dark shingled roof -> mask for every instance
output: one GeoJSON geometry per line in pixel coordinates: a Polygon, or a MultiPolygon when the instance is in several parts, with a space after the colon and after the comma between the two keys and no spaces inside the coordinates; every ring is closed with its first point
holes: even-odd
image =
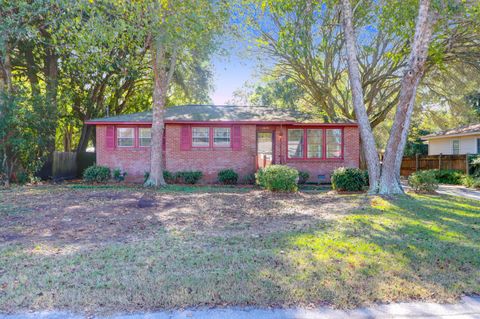
{"type": "MultiPolygon", "coordinates": [[[[293,110],[265,107],[236,106],[196,105],[177,106],[167,107],[165,113],[165,121],[177,121],[181,122],[190,121],[231,121],[254,122],[262,121],[263,122],[275,122],[280,121],[304,123],[320,123],[325,122],[320,119],[316,118],[309,114],[293,110]]],[[[95,122],[152,122],[152,111],[146,112],[137,113],[101,118],[93,119],[88,121],[89,124],[95,124],[95,122]]],[[[355,123],[347,120],[332,122],[335,123],[355,123]]]]}
{"type": "Polygon", "coordinates": [[[480,122],[479,124],[475,124],[467,126],[464,126],[448,130],[442,131],[427,135],[423,136],[422,139],[426,139],[438,137],[444,137],[462,135],[466,135],[478,133],[480,134],[480,122]]]}

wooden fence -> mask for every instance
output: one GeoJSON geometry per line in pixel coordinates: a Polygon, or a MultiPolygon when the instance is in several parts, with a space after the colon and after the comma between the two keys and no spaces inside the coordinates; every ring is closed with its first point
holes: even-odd
{"type": "Polygon", "coordinates": [[[94,164],[96,156],[94,152],[83,152],[79,153],[75,152],[54,152],[52,157],[46,161],[40,171],[35,175],[43,179],[63,180],[81,177],[85,168],[94,164]]]}
{"type": "Polygon", "coordinates": [[[466,173],[469,171],[469,166],[468,155],[417,155],[415,156],[409,156],[403,157],[401,168],[401,176],[408,176],[413,173],[419,170],[440,169],[449,169],[460,170],[466,173]]]}

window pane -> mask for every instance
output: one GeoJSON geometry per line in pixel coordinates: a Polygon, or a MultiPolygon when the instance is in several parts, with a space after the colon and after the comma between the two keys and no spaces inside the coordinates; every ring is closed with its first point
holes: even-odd
{"type": "Polygon", "coordinates": [[[288,157],[291,158],[303,158],[304,133],[304,129],[291,129],[289,130],[288,131],[288,157]]]}
{"type": "Polygon", "coordinates": [[[477,154],[480,154],[480,138],[478,139],[477,140],[477,154]]]}
{"type": "Polygon", "coordinates": [[[342,130],[340,129],[327,129],[326,132],[326,154],[327,158],[341,158],[342,154],[342,130]]]}
{"type": "Polygon", "coordinates": [[[322,148],[323,130],[321,129],[308,129],[307,132],[307,157],[310,158],[321,158],[322,156],[322,148]]]}
{"type": "Polygon", "coordinates": [[[460,141],[458,140],[454,140],[452,141],[453,145],[452,143],[452,149],[453,147],[452,151],[454,155],[458,155],[460,150],[460,141]]]}
{"type": "Polygon", "coordinates": [[[149,128],[139,128],[139,145],[142,146],[150,146],[151,144],[151,129],[149,128]]]}
{"type": "Polygon", "coordinates": [[[117,145],[120,147],[133,147],[134,145],[134,128],[118,128],[117,131],[117,145]]]}
{"type": "Polygon", "coordinates": [[[230,146],[230,128],[214,128],[214,145],[217,146],[230,146]]]}
{"type": "Polygon", "coordinates": [[[207,127],[196,127],[192,128],[192,146],[201,147],[208,147],[209,145],[209,128],[207,127]]]}

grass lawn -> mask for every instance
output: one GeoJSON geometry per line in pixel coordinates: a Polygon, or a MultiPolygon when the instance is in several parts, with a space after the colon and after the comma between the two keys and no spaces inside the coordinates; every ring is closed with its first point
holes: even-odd
{"type": "Polygon", "coordinates": [[[109,312],[220,305],[291,306],[328,305],[347,308],[370,303],[414,300],[452,301],[461,294],[480,294],[480,202],[456,197],[425,195],[412,195],[388,199],[361,195],[338,195],[323,191],[312,191],[295,194],[273,194],[252,189],[234,188],[172,188],[157,192],[138,188],[59,186],[16,187],[0,193],[0,311],[59,309],[90,312],[109,312]]]}

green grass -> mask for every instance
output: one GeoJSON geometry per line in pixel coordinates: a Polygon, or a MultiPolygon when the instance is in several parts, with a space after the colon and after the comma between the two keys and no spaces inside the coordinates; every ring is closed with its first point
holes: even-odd
{"type": "MultiPolygon", "coordinates": [[[[160,230],[155,237],[134,242],[110,244],[90,247],[72,247],[71,252],[60,255],[50,254],[51,248],[47,245],[0,245],[0,310],[57,308],[81,311],[97,311],[108,312],[209,305],[254,305],[258,306],[326,304],[347,308],[369,303],[414,300],[452,301],[463,294],[480,294],[480,206],[478,201],[446,196],[414,195],[388,199],[374,197],[369,205],[336,219],[313,222],[310,228],[299,231],[287,224],[283,231],[255,236],[192,234],[188,232],[160,230]]],[[[365,196],[361,195],[338,195],[342,198],[365,196]]]]}

